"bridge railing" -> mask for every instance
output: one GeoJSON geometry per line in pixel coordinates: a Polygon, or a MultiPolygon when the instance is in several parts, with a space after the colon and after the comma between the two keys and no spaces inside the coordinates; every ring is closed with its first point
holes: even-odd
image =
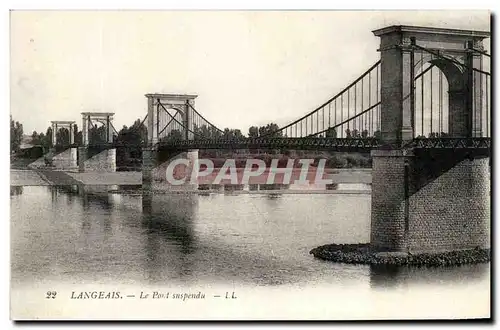
{"type": "Polygon", "coordinates": [[[212,139],[202,139],[175,141],[166,141],[159,144],[159,149],[173,149],[178,150],[191,149],[286,149],[309,150],[325,150],[348,151],[362,151],[367,152],[380,145],[380,140],[373,138],[322,138],[308,137],[304,138],[272,137],[263,137],[259,138],[251,138],[229,139],[220,138],[212,139]]]}
{"type": "Polygon", "coordinates": [[[486,137],[466,138],[457,138],[445,137],[443,138],[418,138],[414,139],[405,145],[404,148],[432,149],[491,149],[491,138],[486,137]]]}

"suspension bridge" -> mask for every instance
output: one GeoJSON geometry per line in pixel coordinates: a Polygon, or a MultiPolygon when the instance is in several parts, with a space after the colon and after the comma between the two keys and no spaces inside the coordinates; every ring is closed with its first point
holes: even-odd
{"type": "MultiPolygon", "coordinates": [[[[133,145],[142,148],[143,187],[149,189],[162,180],[162,166],[178,153],[185,152],[188,158],[197,156],[197,149],[302,149],[353,152],[362,151],[371,152],[373,158],[371,243],[378,249],[392,251],[429,251],[471,248],[489,246],[489,160],[491,145],[491,74],[490,55],[484,49],[483,40],[490,37],[490,32],[405,26],[391,26],[373,31],[380,40],[380,59],[340,92],[300,118],[278,129],[257,137],[234,137],[208,121],[195,106],[196,95],[146,94],[149,109],[142,122],[147,129],[141,130],[142,138],[133,145]]],[[[104,153],[99,162],[112,162],[116,148],[132,147],[115,139],[117,133],[112,124],[113,114],[83,113],[84,132],[95,121],[102,122],[99,139],[84,133],[83,145],[78,147],[80,170],[88,170],[84,163],[92,155],[104,153]]]]}
{"type": "MultiPolygon", "coordinates": [[[[438,148],[490,149],[490,99],[491,73],[484,69],[490,67],[490,56],[477,43],[477,38],[484,38],[484,33],[470,40],[465,40],[461,48],[448,49],[430,42],[417,42],[416,38],[409,37],[394,46],[405,54],[403,59],[408,63],[391,63],[396,60],[384,56],[344,89],[315,109],[293,122],[263,136],[250,138],[227,136],[224,131],[207,120],[194,106],[195,95],[147,94],[148,112],[141,122],[147,122],[147,129],[143,133],[142,141],[136,141],[139,147],[145,141],[147,146],[162,149],[184,150],[191,149],[239,149],[243,148],[276,149],[280,148],[301,149],[320,149],[342,151],[370,150],[380,148],[438,148]],[[404,72],[392,72],[394,64],[405,65],[404,72]],[[389,86],[396,83],[401,86],[389,86]]],[[[101,133],[108,137],[105,143],[85,139],[84,144],[101,148],[124,147],[131,146],[112,139],[119,134],[109,121],[101,133]]],[[[84,114],[85,119],[95,127],[90,115],[84,114]]],[[[382,55],[390,53],[382,50],[382,55]]]]}

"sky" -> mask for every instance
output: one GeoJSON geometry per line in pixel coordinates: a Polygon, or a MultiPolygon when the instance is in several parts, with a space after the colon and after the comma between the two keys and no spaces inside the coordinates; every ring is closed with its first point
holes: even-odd
{"type": "Polygon", "coordinates": [[[147,115],[146,93],[160,93],[197,94],[196,109],[206,118],[220,128],[238,128],[247,134],[249,126],[275,122],[282,126],[309,112],[340,91],[379,59],[379,39],[370,31],[390,25],[411,25],[480,30],[490,30],[490,20],[488,11],[388,11],[384,12],[364,11],[92,11],[13,11],[10,18],[11,92],[11,115],[23,124],[25,134],[30,134],[33,130],[45,132],[51,120],[74,120],[81,127],[81,112],[88,111],[115,112],[114,125],[117,129],[147,115]]]}

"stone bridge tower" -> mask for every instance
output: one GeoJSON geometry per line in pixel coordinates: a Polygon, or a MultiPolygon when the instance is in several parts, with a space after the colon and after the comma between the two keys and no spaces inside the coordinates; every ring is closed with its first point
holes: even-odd
{"type": "Polygon", "coordinates": [[[488,155],[472,149],[453,150],[445,149],[420,150],[415,148],[405,148],[405,143],[415,138],[415,109],[414,96],[415,67],[419,60],[429,62],[441,70],[448,81],[449,90],[448,97],[449,134],[451,138],[468,138],[482,136],[480,121],[473,118],[479,111],[471,111],[479,105],[480,85],[474,83],[472,66],[482,59],[472,49],[482,49],[482,41],[491,34],[485,32],[402,26],[392,26],[374,31],[380,39],[381,67],[381,124],[382,140],[393,147],[372,151],[373,167],[371,233],[371,245],[378,250],[397,251],[414,253],[442,251],[489,247],[489,195],[490,191],[488,155]],[[440,56],[429,56],[422,48],[438,54],[440,56]]]}
{"type": "Polygon", "coordinates": [[[113,145],[113,135],[114,131],[112,124],[114,113],[106,112],[82,112],[82,143],[83,145],[78,148],[78,164],[80,172],[116,172],[116,149],[113,145]],[[101,141],[91,141],[91,137],[89,136],[89,132],[94,123],[94,122],[102,124],[104,128],[103,137],[101,137],[101,141]]]}
{"type": "MultiPolygon", "coordinates": [[[[148,105],[147,132],[148,130],[147,146],[143,148],[143,168],[142,172],[144,189],[163,189],[170,190],[180,187],[173,187],[167,182],[166,173],[166,169],[172,160],[182,158],[188,160],[189,165],[175,167],[179,172],[180,177],[188,177],[192,174],[194,162],[198,159],[198,150],[189,150],[186,152],[176,152],[171,150],[167,151],[160,148],[160,140],[165,134],[165,125],[169,125],[173,120],[171,116],[165,112],[173,110],[181,116],[174,121],[180,131],[184,140],[190,140],[194,138],[193,134],[194,128],[192,108],[194,108],[195,102],[197,95],[177,94],[146,94],[148,105]]],[[[183,185],[182,189],[186,189],[187,185],[183,185]]]]}

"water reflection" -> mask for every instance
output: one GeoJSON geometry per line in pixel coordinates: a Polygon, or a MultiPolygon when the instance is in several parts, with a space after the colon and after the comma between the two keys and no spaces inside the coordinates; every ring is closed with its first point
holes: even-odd
{"type": "Polygon", "coordinates": [[[223,192],[249,191],[253,192],[262,191],[282,191],[286,190],[299,191],[306,191],[310,190],[319,191],[341,191],[346,190],[367,191],[367,192],[371,190],[371,184],[363,183],[334,183],[330,184],[307,184],[303,185],[293,184],[200,184],[198,188],[199,191],[208,192],[208,191],[217,192],[225,191],[223,192]]]}
{"type": "Polygon", "coordinates": [[[89,195],[94,195],[90,197],[90,198],[96,201],[100,200],[98,204],[108,209],[109,203],[103,201],[105,195],[107,199],[107,190],[106,186],[96,186],[97,188],[81,185],[62,185],[60,186],[51,186],[46,188],[50,190],[52,203],[56,204],[62,200],[74,200],[75,197],[79,197],[83,203],[83,205],[88,207],[89,195]]]}
{"type": "Polygon", "coordinates": [[[144,193],[142,196],[142,211],[141,226],[145,231],[146,241],[145,245],[146,255],[146,265],[148,276],[148,280],[152,282],[157,282],[165,279],[164,272],[168,272],[176,278],[183,278],[192,274],[193,265],[193,261],[190,255],[196,252],[197,247],[195,234],[193,224],[195,220],[195,213],[197,206],[197,198],[191,194],[160,194],[144,193]]]}
{"type": "Polygon", "coordinates": [[[142,195],[142,208],[143,212],[142,223],[143,227],[150,233],[157,234],[167,240],[175,240],[182,249],[182,253],[192,253],[195,248],[195,241],[193,229],[193,225],[195,210],[197,206],[197,200],[193,194],[148,194],[146,193],[142,195]]]}
{"type": "Polygon", "coordinates": [[[370,195],[358,194],[283,194],[281,190],[268,190],[266,194],[227,194],[223,192],[202,196],[186,193],[144,194],[135,187],[107,186],[76,186],[57,187],[11,187],[11,193],[20,197],[11,198],[12,244],[12,275],[14,280],[46,282],[48,277],[67,282],[97,281],[108,279],[118,282],[132,281],[138,283],[225,283],[229,281],[255,285],[293,285],[354,283],[355,285],[368,284],[373,288],[395,287],[427,282],[442,283],[481,281],[489,273],[489,264],[435,269],[420,268],[388,268],[334,264],[314,259],[308,252],[316,246],[333,242],[352,243],[365,242],[369,239],[370,217],[370,195]]]}
{"type": "Polygon", "coordinates": [[[482,281],[489,275],[490,269],[490,265],[488,264],[465,265],[450,267],[414,267],[404,266],[382,265],[370,265],[370,286],[373,288],[379,288],[384,289],[389,288],[393,288],[410,285],[434,285],[432,284],[445,285],[468,284],[482,281]]]}

